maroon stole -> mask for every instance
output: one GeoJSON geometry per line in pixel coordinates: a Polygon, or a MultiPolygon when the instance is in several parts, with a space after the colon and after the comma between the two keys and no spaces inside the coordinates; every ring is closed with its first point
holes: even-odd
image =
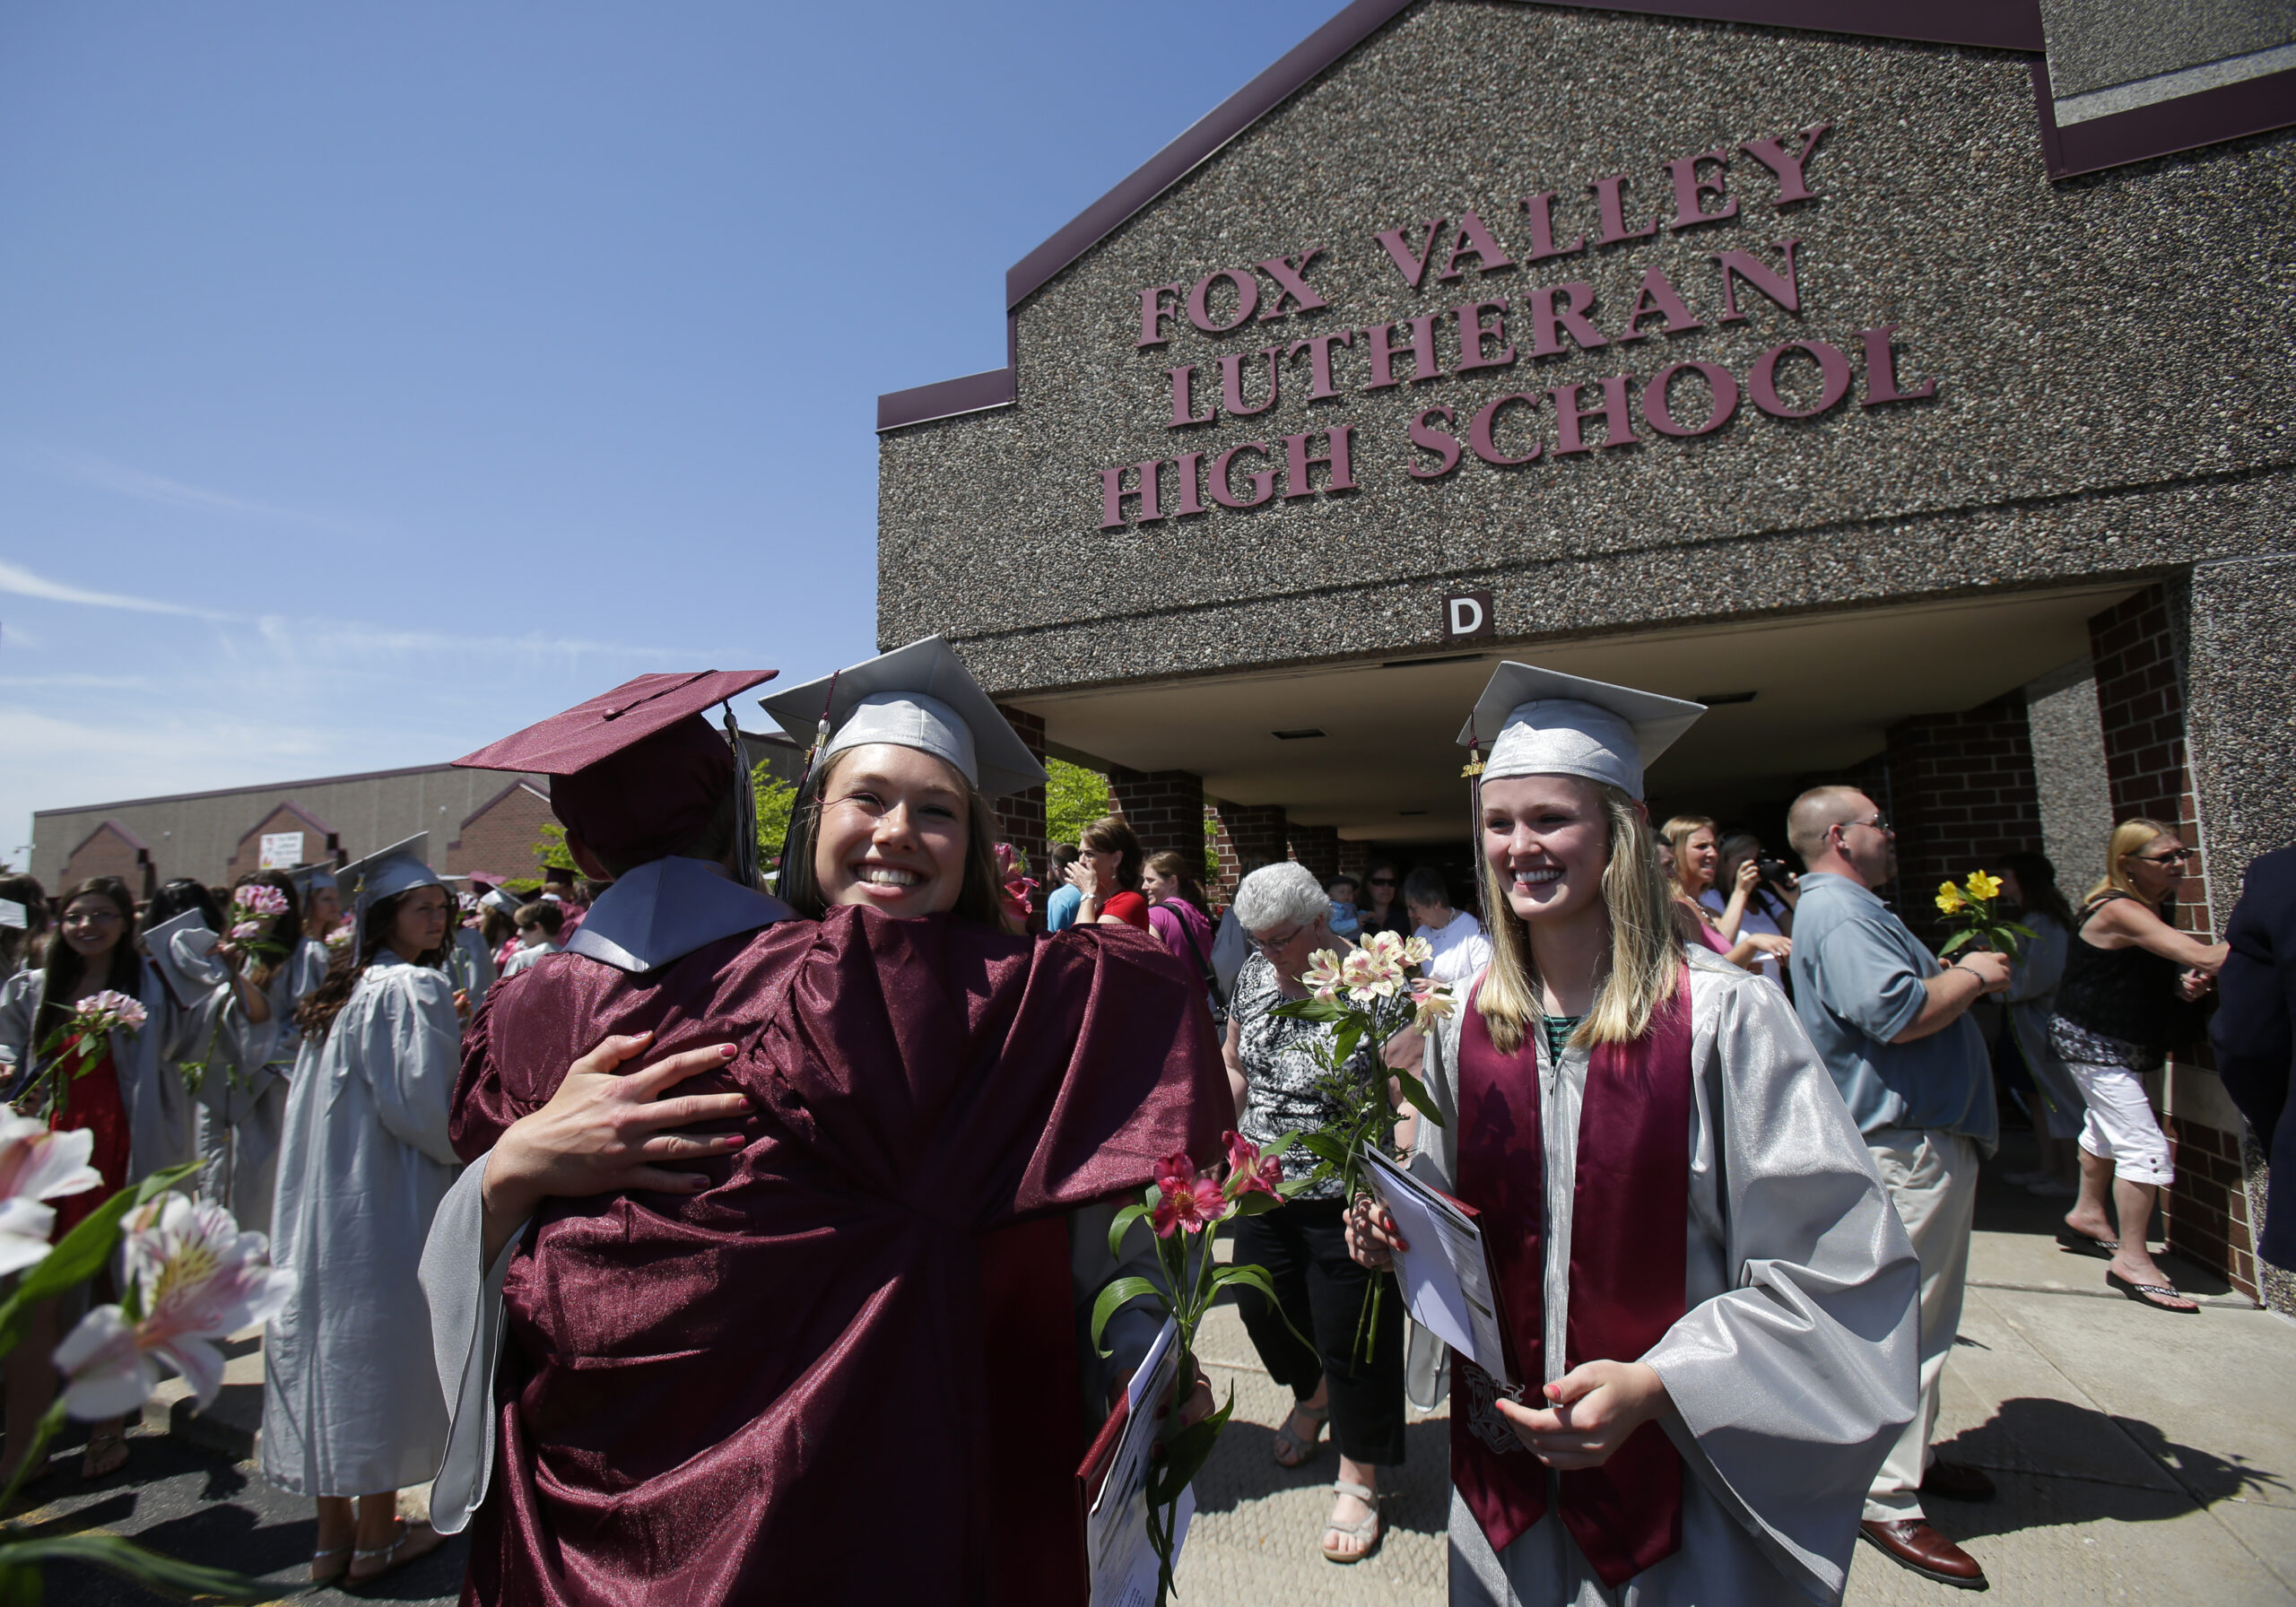
{"type": "MultiPolygon", "coordinates": [[[[1640,1040],[1594,1049],[1583,1100],[1574,1191],[1565,1371],[1592,1359],[1639,1360],[1685,1312],[1691,1086],[1690,986],[1686,970],[1640,1040]]],[[[1478,1211],[1493,1268],[1509,1365],[1526,1385],[1524,1404],[1542,1407],[1546,1254],[1543,1131],[1536,1049],[1529,1039],[1513,1055],[1500,1053],[1472,999],[1462,1015],[1458,1071],[1457,1196],[1478,1211]]],[[[1599,1577],[1612,1589],[1680,1549],[1683,1462],[1656,1421],[1640,1427],[1602,1467],[1560,1474],[1559,1517],[1599,1577]]],[[[1501,1551],[1547,1513],[1549,1474],[1495,1408],[1496,1383],[1465,1359],[1455,1357],[1451,1445],[1453,1481],[1495,1551],[1501,1551]]]]}

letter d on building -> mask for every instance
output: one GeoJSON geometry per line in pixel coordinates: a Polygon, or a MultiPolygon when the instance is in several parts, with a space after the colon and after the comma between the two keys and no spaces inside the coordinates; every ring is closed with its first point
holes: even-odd
{"type": "Polygon", "coordinates": [[[1473,640],[1491,638],[1496,635],[1492,616],[1492,595],[1489,590],[1448,594],[1445,600],[1445,637],[1451,640],[1473,640]]]}

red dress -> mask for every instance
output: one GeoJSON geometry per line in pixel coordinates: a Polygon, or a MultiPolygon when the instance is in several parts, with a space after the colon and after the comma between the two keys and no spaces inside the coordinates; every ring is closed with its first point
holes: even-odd
{"type": "Polygon", "coordinates": [[[83,1076],[67,1075],[77,1056],[77,1038],[66,1040],[58,1071],[62,1090],[48,1125],[53,1132],[88,1130],[95,1135],[90,1162],[103,1178],[102,1186],[55,1201],[56,1221],[50,1242],[54,1244],[127,1184],[130,1162],[130,1131],[113,1055],[108,1043],[102,1056],[83,1076]]]}

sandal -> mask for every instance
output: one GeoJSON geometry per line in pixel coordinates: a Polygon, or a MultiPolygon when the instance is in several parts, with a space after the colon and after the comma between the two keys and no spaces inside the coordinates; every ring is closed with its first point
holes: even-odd
{"type": "Polygon", "coordinates": [[[91,1431],[83,1452],[81,1469],[81,1479],[90,1481],[100,1481],[119,1472],[128,1461],[129,1452],[124,1428],[91,1431]]]}
{"type": "Polygon", "coordinates": [[[2201,1308],[2172,1286],[2165,1284],[2139,1284],[2109,1269],[2106,1280],[2109,1286],[2118,1290],[2129,1299],[2159,1310],[2185,1315],[2196,1315],[2201,1308]],[[2186,1300],[2186,1305],[2167,1305],[2166,1300],[2186,1300]]]}
{"type": "Polygon", "coordinates": [[[1276,1432],[1273,1458],[1283,1468],[1297,1468],[1316,1458],[1322,1449],[1324,1429],[1328,1415],[1328,1407],[1310,1407],[1296,1402],[1292,1411],[1276,1432]],[[1307,1418],[1311,1424],[1310,1431],[1303,1437],[1292,1427],[1295,1418],[1307,1418]]]}
{"type": "Polygon", "coordinates": [[[1349,1524],[1334,1519],[1327,1519],[1323,1553],[1327,1560],[1339,1565],[1351,1565],[1367,1558],[1378,1549],[1384,1535],[1377,1491],[1367,1486],[1344,1479],[1335,1481],[1334,1488],[1336,1492],[1357,1498],[1370,1509],[1366,1516],[1349,1524]],[[1364,1542],[1359,1550],[1335,1550],[1327,1540],[1333,1534],[1364,1542]]]}
{"type": "Polygon", "coordinates": [[[315,1551],[311,1557],[309,1582],[314,1585],[324,1584],[342,1577],[348,1568],[354,1549],[352,1544],[347,1544],[315,1551]]]}
{"type": "Polygon", "coordinates": [[[2055,1241],[2065,1250],[2110,1261],[2120,1249],[2119,1241],[2096,1238],[2068,1227],[2059,1227],[2055,1241]]]}
{"type": "Polygon", "coordinates": [[[354,1550],[347,1572],[351,1584],[365,1584],[433,1551],[446,1541],[426,1522],[409,1523],[404,1518],[396,1520],[401,1533],[387,1547],[354,1550]]]}

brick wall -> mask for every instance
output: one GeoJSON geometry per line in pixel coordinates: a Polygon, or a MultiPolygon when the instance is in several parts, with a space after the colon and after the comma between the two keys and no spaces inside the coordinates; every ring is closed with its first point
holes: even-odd
{"type": "Polygon", "coordinates": [[[1370,843],[1353,839],[1344,839],[1339,843],[1337,873],[1356,876],[1360,880],[1368,868],[1370,857],[1370,843]]]}
{"type": "Polygon", "coordinates": [[[488,873],[528,880],[540,874],[535,847],[541,838],[543,826],[556,821],[546,797],[533,785],[522,779],[511,783],[462,821],[457,837],[447,845],[441,868],[449,874],[488,873]]]}
{"type": "Polygon", "coordinates": [[[53,893],[57,896],[79,882],[97,876],[117,876],[138,900],[151,898],[159,882],[148,847],[115,821],[106,821],[92,832],[71,854],[53,893]]]}
{"type": "Polygon", "coordinates": [[[1874,795],[1897,828],[1900,873],[1896,890],[1900,917],[1934,947],[1944,940],[1932,898],[1941,882],[1964,879],[1973,870],[1996,868],[2001,856],[2014,851],[2042,851],[2039,795],[2022,691],[1963,712],[1914,716],[1887,732],[1885,796],[1874,795]]]}
{"type": "Polygon", "coordinates": [[[264,819],[239,838],[225,868],[224,885],[236,885],[239,878],[260,871],[262,839],[266,834],[301,833],[303,839],[300,864],[337,864],[338,836],[324,822],[289,801],[276,804],[264,819]]]}
{"type": "Polygon", "coordinates": [[[1128,822],[1147,855],[1173,850],[1203,863],[1205,803],[1201,777],[1192,771],[1172,770],[1144,773],[1118,768],[1109,770],[1109,788],[1114,810],[1128,822]]]}
{"type": "MultiPolygon", "coordinates": [[[[1040,870],[1046,847],[1046,788],[1038,786],[997,801],[1000,839],[1010,843],[1033,870],[1040,870]]],[[[1045,759],[1045,727],[1041,717],[1014,708],[999,705],[1002,713],[1039,762],[1045,759]]],[[[1040,887],[1035,899],[1039,908],[1051,890],[1040,887]]]]}
{"type": "Polygon", "coordinates": [[[1309,867],[1320,881],[1327,882],[1337,873],[1339,860],[1339,842],[1336,827],[1314,827],[1291,824],[1288,830],[1287,856],[1309,867]]]}
{"type": "Polygon", "coordinates": [[[1210,845],[1205,882],[1206,894],[1216,911],[1230,902],[1241,875],[1241,856],[1217,802],[1207,801],[1203,811],[1210,845]]]}

